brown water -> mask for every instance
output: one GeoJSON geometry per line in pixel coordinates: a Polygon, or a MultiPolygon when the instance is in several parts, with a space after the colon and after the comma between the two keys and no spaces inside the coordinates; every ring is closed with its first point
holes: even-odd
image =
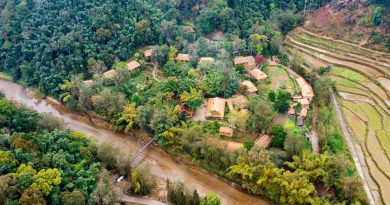
{"type": "MultiPolygon", "coordinates": [[[[151,164],[152,173],[157,176],[164,178],[168,178],[171,180],[180,180],[189,187],[197,189],[200,194],[204,195],[208,192],[215,192],[223,201],[223,205],[265,205],[270,203],[262,198],[251,195],[241,190],[235,185],[217,176],[198,168],[176,163],[170,156],[157,146],[151,146],[139,157],[140,163],[147,163],[151,164]]],[[[143,145],[133,137],[113,132],[95,125],[86,117],[72,111],[57,102],[50,100],[40,100],[34,97],[32,92],[18,84],[0,79],[0,88],[5,94],[8,99],[24,104],[41,113],[48,112],[64,120],[70,129],[81,131],[99,143],[106,142],[110,142],[123,151],[134,153],[143,145]]]]}

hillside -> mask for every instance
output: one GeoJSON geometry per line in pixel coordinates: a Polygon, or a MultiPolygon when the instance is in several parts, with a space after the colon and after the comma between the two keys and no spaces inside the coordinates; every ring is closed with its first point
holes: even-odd
{"type": "Polygon", "coordinates": [[[390,12],[389,1],[377,1],[377,3],[371,1],[351,0],[341,0],[339,1],[334,1],[320,8],[309,13],[303,27],[308,30],[318,34],[344,40],[353,43],[358,44],[365,47],[383,51],[390,51],[390,12]]]}

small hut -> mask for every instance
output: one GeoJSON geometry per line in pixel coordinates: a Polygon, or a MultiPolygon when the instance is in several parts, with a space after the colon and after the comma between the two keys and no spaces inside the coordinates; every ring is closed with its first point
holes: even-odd
{"type": "Polygon", "coordinates": [[[148,59],[152,56],[153,52],[153,49],[148,49],[143,52],[145,58],[148,59]]]}
{"type": "Polygon", "coordinates": [[[257,92],[258,90],[254,84],[250,81],[249,80],[245,80],[245,81],[240,82],[240,87],[246,88],[249,94],[252,94],[257,92]]]}
{"type": "Polygon", "coordinates": [[[226,99],[218,98],[209,98],[207,101],[206,113],[206,117],[218,118],[223,119],[224,117],[225,108],[226,104],[226,99]]]}
{"type": "Polygon", "coordinates": [[[86,80],[82,82],[87,86],[88,86],[92,85],[94,81],[92,80],[86,80]]]}
{"type": "Polygon", "coordinates": [[[117,75],[117,71],[113,69],[108,71],[107,71],[103,73],[103,77],[106,78],[112,78],[116,76],[117,75]]]}
{"type": "Polygon", "coordinates": [[[202,57],[199,59],[199,63],[209,62],[213,62],[216,60],[214,58],[210,57],[202,57]]]}
{"type": "Polygon", "coordinates": [[[249,73],[252,77],[258,81],[262,81],[267,79],[268,76],[263,72],[259,69],[255,68],[256,69],[252,69],[249,73]]]}
{"type": "Polygon", "coordinates": [[[261,146],[265,148],[268,148],[270,145],[272,141],[272,138],[271,137],[267,135],[264,135],[262,136],[255,141],[255,144],[259,146],[261,146]]]}
{"type": "Polygon", "coordinates": [[[303,127],[304,123],[304,117],[302,116],[298,116],[297,119],[297,126],[299,127],[303,127]]]}
{"type": "Polygon", "coordinates": [[[137,69],[142,66],[141,65],[141,64],[135,60],[132,61],[127,64],[127,67],[128,71],[132,71],[137,69]]]}
{"type": "Polygon", "coordinates": [[[252,56],[238,56],[234,58],[234,64],[235,66],[239,65],[250,66],[255,66],[255,58],[252,56]]]}
{"type": "Polygon", "coordinates": [[[186,62],[190,62],[190,56],[187,54],[185,54],[179,53],[176,58],[176,61],[186,62]]]}
{"type": "Polygon", "coordinates": [[[232,137],[234,133],[233,131],[234,130],[229,127],[222,126],[221,128],[220,126],[219,133],[220,135],[228,137],[232,137]]]}

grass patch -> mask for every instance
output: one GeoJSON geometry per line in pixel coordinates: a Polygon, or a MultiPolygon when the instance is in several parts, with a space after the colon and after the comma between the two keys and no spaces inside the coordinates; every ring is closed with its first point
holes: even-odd
{"type": "Polygon", "coordinates": [[[367,91],[365,90],[360,89],[352,87],[348,87],[340,84],[337,84],[336,87],[337,91],[341,92],[345,92],[355,94],[361,95],[369,97],[371,96],[367,95],[367,91]]]}
{"type": "Polygon", "coordinates": [[[389,160],[390,158],[390,137],[386,131],[384,130],[380,130],[382,131],[377,131],[377,133],[376,134],[382,147],[386,154],[389,160]]]}
{"type": "Polygon", "coordinates": [[[368,124],[370,131],[371,129],[375,131],[380,130],[382,130],[382,118],[381,116],[373,106],[367,103],[363,102],[359,102],[355,103],[358,104],[362,110],[366,115],[368,118],[368,124]]]}
{"type": "Polygon", "coordinates": [[[347,79],[336,76],[331,76],[331,79],[335,81],[336,83],[337,84],[338,84],[348,87],[354,88],[361,89],[365,90],[365,88],[359,84],[347,79]]]}
{"type": "Polygon", "coordinates": [[[0,79],[7,80],[8,81],[12,81],[13,80],[12,76],[8,73],[4,72],[0,72],[0,79]]]}
{"type": "Polygon", "coordinates": [[[356,137],[359,142],[364,142],[367,134],[367,126],[365,122],[360,119],[352,112],[344,107],[343,108],[343,115],[345,116],[347,123],[348,121],[349,126],[352,130],[356,137]]]}
{"type": "Polygon", "coordinates": [[[277,66],[270,66],[266,69],[268,70],[268,75],[271,80],[271,87],[275,89],[283,89],[289,92],[294,95],[295,93],[296,87],[294,82],[289,76],[287,72],[284,68],[277,66]]]}
{"type": "Polygon", "coordinates": [[[332,67],[331,73],[337,74],[341,76],[351,80],[360,82],[363,81],[368,81],[368,79],[359,73],[356,72],[345,68],[337,67],[332,67]]]}

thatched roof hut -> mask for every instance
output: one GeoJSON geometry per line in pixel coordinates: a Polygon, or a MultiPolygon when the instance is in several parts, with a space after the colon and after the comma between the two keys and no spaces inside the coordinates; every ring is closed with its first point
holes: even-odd
{"type": "Polygon", "coordinates": [[[103,77],[106,78],[112,78],[117,75],[117,71],[113,69],[108,71],[107,71],[103,73],[103,77]]]}
{"type": "Polygon", "coordinates": [[[150,58],[151,57],[153,53],[153,49],[148,49],[143,52],[145,58],[150,58]]]}
{"type": "Polygon", "coordinates": [[[234,65],[236,66],[242,64],[248,66],[254,66],[255,64],[255,58],[252,56],[238,56],[234,58],[234,65]]]}
{"type": "Polygon", "coordinates": [[[128,71],[132,71],[142,66],[141,65],[141,64],[135,60],[132,61],[127,64],[127,67],[128,71]]]}
{"type": "Polygon", "coordinates": [[[214,58],[210,57],[202,57],[199,59],[199,63],[208,62],[213,62],[216,60],[214,58]]]}
{"type": "Polygon", "coordinates": [[[206,117],[210,117],[223,119],[224,117],[225,108],[226,104],[226,99],[218,98],[209,98],[207,101],[206,113],[206,117]]]}
{"type": "Polygon", "coordinates": [[[272,141],[272,138],[271,137],[267,135],[264,135],[262,136],[255,141],[255,144],[259,146],[261,146],[265,148],[268,148],[270,145],[272,141]]]}
{"type": "Polygon", "coordinates": [[[232,137],[234,133],[233,131],[234,130],[229,127],[222,126],[221,128],[220,126],[219,133],[219,134],[223,136],[232,137]]]}
{"type": "Polygon", "coordinates": [[[268,76],[263,72],[259,69],[255,68],[256,69],[252,69],[249,73],[252,77],[258,81],[262,81],[267,79],[268,76]]]}
{"type": "Polygon", "coordinates": [[[252,94],[257,92],[258,90],[254,84],[250,81],[249,80],[245,80],[245,81],[240,82],[240,87],[244,87],[245,89],[245,86],[249,94],[252,94]]]}
{"type": "Polygon", "coordinates": [[[185,54],[179,53],[176,58],[177,61],[188,62],[190,62],[190,56],[187,54],[185,54]]]}

